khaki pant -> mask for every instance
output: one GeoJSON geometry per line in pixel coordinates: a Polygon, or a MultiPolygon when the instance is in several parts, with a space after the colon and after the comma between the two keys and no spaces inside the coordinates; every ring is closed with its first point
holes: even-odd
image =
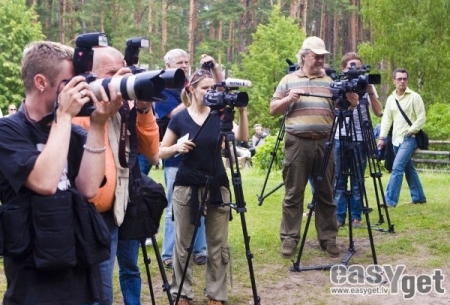
{"type": "MultiPolygon", "coordinates": [[[[227,268],[229,260],[228,227],[230,212],[230,207],[213,205],[209,204],[209,196],[206,197],[206,214],[205,219],[207,251],[206,276],[206,293],[208,297],[220,301],[227,301],[227,268]]],[[[175,224],[175,243],[173,255],[173,272],[171,290],[172,295],[177,295],[188,253],[186,250],[191,242],[195,226],[191,224],[190,209],[191,188],[183,186],[175,186],[172,199],[175,224]]],[[[182,297],[189,299],[193,299],[193,277],[192,272],[193,254],[190,259],[181,293],[182,297]]],[[[230,192],[226,187],[221,187],[221,190],[223,202],[230,203],[230,192]]],[[[198,194],[200,204],[202,199],[202,193],[205,187],[201,187],[198,194]]]]}
{"type": "Polygon", "coordinates": [[[285,134],[285,152],[283,164],[283,177],[285,188],[285,196],[283,201],[282,214],[282,220],[280,228],[280,237],[282,241],[287,238],[291,238],[298,244],[300,237],[300,231],[304,207],[304,192],[309,179],[313,177],[316,203],[315,208],[315,223],[319,241],[321,246],[325,247],[332,244],[336,244],[337,227],[336,212],[336,206],[333,199],[333,182],[334,160],[334,152],[330,149],[330,156],[323,177],[323,181],[316,181],[318,175],[324,158],[325,148],[327,138],[316,140],[300,138],[287,133],[285,134]]]}

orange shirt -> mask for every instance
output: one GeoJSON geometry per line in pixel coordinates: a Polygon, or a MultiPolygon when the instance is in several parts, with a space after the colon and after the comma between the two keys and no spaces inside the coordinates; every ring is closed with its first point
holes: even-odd
{"type": "MultiPolygon", "coordinates": [[[[108,137],[108,129],[106,124],[105,126],[105,145],[106,149],[105,154],[105,174],[107,181],[104,186],[100,188],[97,194],[92,198],[89,201],[94,203],[96,209],[100,212],[104,212],[110,210],[114,202],[114,197],[117,180],[117,171],[116,166],[121,166],[115,164],[113,152],[110,145],[108,137]]],[[[138,144],[138,151],[147,156],[151,156],[157,154],[159,150],[159,131],[154,114],[151,110],[148,114],[138,114],[137,119],[136,128],[138,144]]],[[[90,117],[75,117],[72,121],[73,123],[81,126],[86,130],[88,130],[90,126],[90,117]]]]}

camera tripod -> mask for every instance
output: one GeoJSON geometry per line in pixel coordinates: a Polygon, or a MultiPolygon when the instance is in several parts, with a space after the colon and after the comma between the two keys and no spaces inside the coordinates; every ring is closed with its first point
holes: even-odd
{"type": "MultiPolygon", "coordinates": [[[[318,176],[315,183],[321,183],[329,162],[333,147],[334,138],[337,130],[338,131],[340,144],[339,155],[341,166],[338,170],[340,174],[345,176],[345,180],[346,188],[344,194],[347,204],[348,220],[352,219],[351,211],[352,213],[351,201],[353,194],[353,186],[356,186],[361,198],[362,212],[365,216],[366,223],[371,249],[373,264],[377,265],[377,260],[369,214],[372,210],[368,204],[364,181],[364,175],[363,156],[361,150],[366,148],[361,146],[364,141],[358,142],[353,114],[353,110],[347,110],[337,109],[335,112],[335,118],[332,126],[330,135],[326,144],[326,148],[323,160],[321,164],[318,176]]],[[[312,201],[309,205],[310,212],[308,214],[306,225],[303,233],[297,258],[290,270],[295,272],[314,270],[328,270],[336,264],[332,264],[316,266],[300,267],[300,262],[313,212],[315,208],[316,194],[314,191],[312,201]]],[[[353,238],[353,229],[351,221],[348,222],[349,232],[349,245],[347,253],[339,264],[343,265],[347,265],[349,261],[356,251],[353,238]]],[[[361,109],[358,105],[358,118],[361,118],[361,109]]]]}
{"type": "MultiPolygon", "coordinates": [[[[245,216],[246,208],[242,186],[242,181],[239,169],[234,134],[232,131],[233,127],[234,111],[232,107],[225,107],[220,115],[220,132],[215,151],[213,160],[221,160],[220,155],[223,141],[225,145],[225,155],[228,159],[231,173],[231,178],[235,196],[236,203],[226,202],[222,203],[221,206],[228,206],[240,214],[242,228],[244,240],[245,250],[249,270],[254,305],[260,305],[260,298],[257,293],[256,282],[252,263],[253,255],[250,249],[250,237],[248,233],[245,216]]],[[[212,183],[216,169],[218,165],[213,162],[210,171],[210,175],[207,177],[206,184],[202,193],[197,214],[195,220],[194,229],[190,244],[186,249],[187,253],[187,257],[175,302],[176,305],[180,299],[184,281],[194,246],[194,244],[201,218],[206,209],[206,200],[208,191],[212,183]]],[[[218,111],[213,111],[212,108],[210,113],[198,132],[194,137],[192,141],[194,142],[212,116],[218,115],[218,111]]]]}
{"type": "MultiPolygon", "coordinates": [[[[173,302],[170,291],[170,285],[167,278],[165,271],[164,266],[159,250],[157,242],[154,234],[151,238],[152,244],[155,254],[163,283],[163,291],[165,291],[167,295],[170,305],[174,303],[173,302]]],[[[152,283],[150,272],[150,265],[151,261],[148,255],[147,250],[145,243],[145,238],[139,240],[143,256],[143,258],[146,270],[146,273],[149,285],[151,300],[153,305],[157,304],[156,303],[155,296],[152,283]]]]}
{"type": "Polygon", "coordinates": [[[283,116],[277,136],[277,137],[273,150],[269,153],[272,157],[270,162],[268,168],[264,183],[263,184],[261,192],[259,196],[257,195],[258,200],[258,204],[260,207],[265,199],[284,185],[284,181],[278,185],[268,193],[265,196],[264,193],[273,164],[276,158],[276,154],[277,154],[280,144],[283,139],[285,131],[284,129],[285,125],[286,115],[287,117],[288,109],[283,116]]]}

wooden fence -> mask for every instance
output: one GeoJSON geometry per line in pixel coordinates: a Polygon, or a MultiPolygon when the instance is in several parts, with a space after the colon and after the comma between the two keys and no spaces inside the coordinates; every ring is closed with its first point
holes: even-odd
{"type": "Polygon", "coordinates": [[[423,150],[417,149],[414,154],[412,159],[414,163],[419,168],[423,168],[442,169],[446,170],[450,169],[450,141],[440,140],[430,140],[429,150],[423,150]]]}

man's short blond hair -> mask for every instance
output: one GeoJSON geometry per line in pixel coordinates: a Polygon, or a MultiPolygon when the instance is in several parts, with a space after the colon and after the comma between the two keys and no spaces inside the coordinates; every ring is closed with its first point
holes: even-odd
{"type": "Polygon", "coordinates": [[[51,86],[55,86],[56,78],[60,73],[64,61],[68,60],[72,61],[74,52],[73,48],[55,42],[47,41],[37,41],[29,44],[24,48],[21,67],[21,74],[26,93],[30,92],[34,87],[34,78],[37,74],[41,74],[48,78],[51,86]]]}

